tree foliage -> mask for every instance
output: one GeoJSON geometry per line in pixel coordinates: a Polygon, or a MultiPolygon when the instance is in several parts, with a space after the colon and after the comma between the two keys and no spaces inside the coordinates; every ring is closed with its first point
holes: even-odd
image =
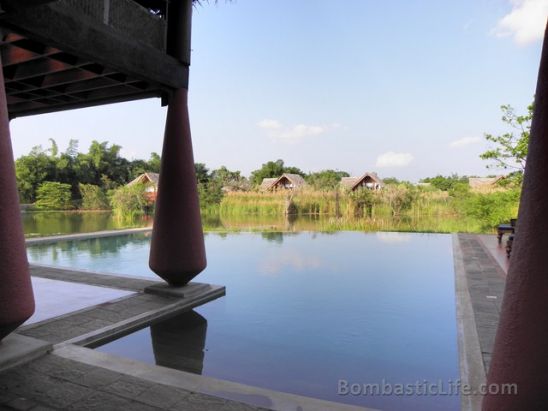
{"type": "Polygon", "coordinates": [[[80,200],[81,196],[80,184],[85,184],[98,186],[104,191],[113,189],[124,184],[146,171],[158,172],[160,160],[156,153],[152,153],[150,161],[138,160],[130,161],[120,156],[121,147],[104,142],[93,141],[86,154],[78,152],[78,140],[70,140],[68,147],[65,152],[60,152],[55,140],[50,139],[51,146],[48,150],[40,146],[34,147],[29,154],[16,159],[16,175],[21,201],[26,202],[32,202],[36,200],[38,186],[45,181],[54,181],[70,185],[71,189],[71,196],[73,200],[80,200]]]}
{"type": "Polygon", "coordinates": [[[252,172],[250,179],[252,184],[256,186],[260,185],[264,178],[272,178],[279,177],[285,173],[297,174],[305,177],[306,175],[303,171],[296,167],[286,166],[283,160],[279,159],[275,161],[270,161],[266,163],[262,164],[261,168],[252,172]]]}
{"type": "Polygon", "coordinates": [[[109,209],[110,207],[107,197],[104,191],[99,186],[90,184],[79,184],[79,188],[81,195],[81,204],[80,208],[87,210],[96,210],[109,209]]]}
{"type": "Polygon", "coordinates": [[[359,217],[371,216],[373,207],[378,203],[380,199],[378,193],[374,192],[374,191],[367,188],[359,188],[355,190],[348,193],[349,196],[354,205],[354,216],[359,217]]]}
{"type": "Polygon", "coordinates": [[[391,185],[384,188],[381,193],[384,200],[389,206],[392,212],[392,216],[397,216],[401,215],[404,211],[409,210],[418,197],[418,193],[416,189],[408,187],[404,185],[391,185]]]}
{"type": "Polygon", "coordinates": [[[469,177],[465,176],[460,176],[457,174],[453,174],[450,176],[446,176],[438,175],[434,177],[430,177],[422,179],[421,182],[428,183],[432,186],[442,191],[459,191],[464,189],[467,190],[469,185],[469,177]]]}
{"type": "Polygon", "coordinates": [[[112,208],[117,215],[125,217],[132,217],[145,214],[150,206],[149,200],[147,198],[144,184],[135,184],[129,185],[122,186],[110,192],[110,201],[112,208]]]}
{"type": "Polygon", "coordinates": [[[511,105],[502,105],[501,108],[503,114],[502,121],[514,130],[500,135],[484,134],[486,140],[493,144],[493,147],[480,155],[480,158],[493,162],[487,167],[493,167],[506,169],[510,168],[519,171],[521,174],[525,168],[530,133],[531,123],[533,115],[533,103],[527,107],[527,113],[524,115],[517,115],[511,105]]]}
{"type": "Polygon", "coordinates": [[[462,201],[461,209],[465,214],[470,216],[481,222],[483,230],[491,230],[499,224],[504,223],[517,216],[520,193],[519,189],[487,193],[477,193],[471,194],[462,201]]]}
{"type": "Polygon", "coordinates": [[[348,177],[350,176],[347,172],[343,171],[338,171],[329,169],[313,173],[310,173],[306,178],[307,183],[311,185],[314,189],[319,190],[331,190],[337,188],[343,176],[344,177],[348,177]]]}
{"type": "Polygon", "coordinates": [[[57,182],[53,182],[47,181],[40,184],[37,190],[35,206],[39,209],[48,210],[64,210],[72,208],[71,193],[71,189],[70,185],[57,182]]]}

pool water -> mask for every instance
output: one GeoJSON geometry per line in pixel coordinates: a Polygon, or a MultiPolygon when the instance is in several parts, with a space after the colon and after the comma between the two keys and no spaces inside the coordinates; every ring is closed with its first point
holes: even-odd
{"type": "MultiPolygon", "coordinates": [[[[458,395],[429,396],[425,395],[338,395],[339,380],[362,384],[373,383],[412,384],[426,381],[430,383],[455,381],[459,378],[457,344],[452,239],[450,235],[434,234],[340,232],[332,233],[207,234],[208,268],[195,279],[202,282],[226,285],[227,295],[181,316],[139,331],[97,348],[102,351],[217,378],[328,400],[388,410],[459,410],[460,402],[458,395]]],[[[30,262],[155,278],[148,268],[149,236],[142,234],[29,247],[28,253],[30,262]]]]}

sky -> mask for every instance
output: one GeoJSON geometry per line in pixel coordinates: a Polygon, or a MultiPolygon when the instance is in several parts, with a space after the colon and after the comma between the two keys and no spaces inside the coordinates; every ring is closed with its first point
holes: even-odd
{"type": "MultiPolygon", "coordinates": [[[[193,19],[192,62],[190,73],[189,105],[195,160],[214,170],[222,165],[247,175],[267,161],[280,159],[307,172],[329,169],[344,170],[355,176],[374,170],[382,177],[395,177],[412,181],[439,174],[486,175],[496,173],[478,155],[490,147],[483,137],[485,132],[498,134],[509,130],[501,121],[500,105],[509,103],[521,114],[533,100],[548,9],[548,0],[395,0],[391,1],[359,0],[237,0],[227,2],[221,1],[195,7],[193,19]]],[[[158,98],[14,119],[10,125],[15,158],[25,154],[35,145],[49,146],[48,139],[54,138],[62,151],[71,139],[78,139],[80,151],[86,151],[93,139],[122,145],[122,154],[130,159],[149,158],[151,152],[161,152],[166,111],[158,98]]]]}

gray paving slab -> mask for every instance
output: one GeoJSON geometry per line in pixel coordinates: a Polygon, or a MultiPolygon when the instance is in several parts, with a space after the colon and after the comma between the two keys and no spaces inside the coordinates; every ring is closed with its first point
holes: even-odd
{"type": "Polygon", "coordinates": [[[98,273],[90,271],[40,265],[30,265],[30,272],[32,277],[37,277],[56,280],[106,287],[132,291],[140,291],[152,285],[158,284],[159,282],[137,277],[127,276],[122,276],[104,273],[98,273]]]}
{"type": "Polygon", "coordinates": [[[139,393],[136,398],[145,396],[147,391],[141,391],[144,386],[136,381],[146,381],[157,385],[178,389],[182,396],[181,401],[168,409],[201,410],[248,410],[260,408],[279,410],[349,411],[356,410],[372,410],[366,408],[337,403],[270,390],[203,376],[177,370],[151,365],[89,349],[72,345],[58,347],[54,352],[54,355],[112,371],[127,376],[119,380],[116,389],[108,388],[111,392],[115,391],[118,396],[129,397],[133,393],[139,393]]]}
{"type": "MultiPolygon", "coordinates": [[[[459,348],[461,364],[461,379],[465,382],[470,379],[475,385],[485,382],[485,376],[489,368],[497,329],[504,290],[506,274],[499,262],[485,245],[485,239],[477,235],[465,234],[459,234],[453,236],[457,298],[457,310],[459,329],[459,348]]],[[[463,402],[463,409],[481,409],[481,397],[465,398],[463,402]]]]}
{"type": "Polygon", "coordinates": [[[49,354],[16,369],[0,372],[0,407],[19,410],[53,409],[74,410],[116,410],[125,409],[129,410],[192,409],[260,410],[261,408],[238,402],[196,393],[186,390],[165,385],[54,355],[49,354]],[[102,380],[109,383],[90,386],[81,376],[99,371],[102,380]],[[212,404],[221,406],[211,408],[212,404]]]}
{"type": "Polygon", "coordinates": [[[0,341],[0,370],[3,370],[12,367],[21,363],[29,361],[42,355],[52,349],[52,343],[21,335],[11,334],[0,341]]]}

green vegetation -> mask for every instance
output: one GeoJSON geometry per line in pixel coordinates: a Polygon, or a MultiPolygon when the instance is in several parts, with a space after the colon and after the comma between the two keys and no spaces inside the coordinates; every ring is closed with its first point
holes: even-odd
{"type": "Polygon", "coordinates": [[[342,171],[328,170],[323,170],[315,173],[310,173],[306,178],[307,183],[317,190],[332,190],[338,187],[342,177],[349,177],[350,175],[346,172],[342,171]]]}
{"type": "Polygon", "coordinates": [[[525,167],[534,108],[533,103],[527,107],[527,114],[523,115],[517,115],[511,105],[502,105],[501,109],[503,113],[502,121],[514,130],[497,136],[487,133],[485,135],[486,140],[493,144],[493,147],[480,155],[481,158],[492,162],[488,167],[508,169],[514,170],[506,181],[506,184],[520,185],[525,167]]]}
{"type": "Polygon", "coordinates": [[[487,232],[492,231],[494,227],[504,222],[508,222],[511,218],[515,218],[517,215],[520,193],[516,188],[512,190],[494,192],[487,194],[483,194],[475,193],[470,195],[460,202],[461,207],[464,214],[472,218],[480,224],[481,231],[487,232]]]}
{"type": "Polygon", "coordinates": [[[145,187],[143,184],[134,184],[120,187],[115,190],[111,191],[110,201],[115,214],[120,218],[129,218],[131,219],[147,213],[150,203],[146,196],[145,187]]]}
{"type": "Polygon", "coordinates": [[[80,209],[87,210],[105,210],[110,209],[110,205],[106,195],[104,191],[99,186],[91,184],[79,184],[79,188],[81,195],[81,202],[80,209]]]}
{"type": "MultiPolygon", "coordinates": [[[[307,174],[297,167],[286,165],[283,160],[269,161],[251,173],[249,180],[238,171],[233,171],[224,166],[211,172],[204,163],[195,163],[195,169],[205,230],[265,230],[294,229],[295,225],[309,226],[322,231],[349,230],[377,231],[382,230],[449,232],[492,232],[497,225],[517,216],[523,170],[525,166],[533,107],[529,106],[527,115],[516,115],[512,106],[502,106],[504,123],[515,129],[498,137],[487,133],[485,137],[494,146],[480,156],[496,166],[515,170],[494,189],[483,192],[470,192],[467,176],[452,175],[424,178],[419,185],[393,178],[385,178],[383,190],[358,189],[352,192],[340,186],[341,178],[350,176],[346,171],[324,170],[307,174]],[[285,173],[302,175],[307,183],[306,188],[295,191],[260,192],[259,187],[264,178],[276,178],[285,173]]],[[[17,180],[21,201],[34,203],[38,210],[68,210],[77,207],[83,210],[97,210],[112,209],[115,216],[133,221],[153,211],[153,204],[144,184],[126,185],[139,175],[148,172],[160,172],[160,156],[153,152],[148,160],[128,160],[120,156],[121,147],[104,142],[93,141],[86,154],[78,152],[78,141],[72,140],[65,152],[60,153],[55,140],[50,140],[50,148],[34,147],[29,154],[16,160],[17,180]]]]}
{"type": "Polygon", "coordinates": [[[275,161],[270,161],[262,165],[260,169],[254,171],[251,173],[250,182],[255,186],[259,186],[264,178],[273,178],[281,176],[284,173],[298,174],[304,177],[306,175],[303,171],[296,167],[290,167],[285,165],[283,160],[279,159],[275,161]]]}
{"type": "Polygon", "coordinates": [[[138,160],[130,161],[120,156],[120,145],[110,145],[106,142],[93,141],[87,153],[79,153],[77,140],[71,140],[66,151],[60,154],[55,140],[50,140],[51,146],[48,150],[38,146],[34,147],[28,155],[16,159],[16,174],[20,197],[22,202],[34,202],[37,198],[37,192],[39,185],[46,181],[53,181],[69,185],[71,190],[71,199],[76,203],[81,200],[80,184],[89,184],[98,186],[105,192],[125,184],[146,171],[159,172],[159,156],[153,152],[149,161],[138,160]]]}
{"type": "Polygon", "coordinates": [[[453,175],[445,177],[445,176],[438,175],[434,177],[426,178],[421,180],[422,183],[426,183],[442,191],[455,192],[462,192],[468,189],[468,176],[458,176],[457,174],[453,174],[453,175]]]}
{"type": "Polygon", "coordinates": [[[36,198],[35,207],[38,209],[61,210],[72,209],[71,192],[71,185],[47,181],[41,184],[40,184],[36,191],[36,198]]]}

